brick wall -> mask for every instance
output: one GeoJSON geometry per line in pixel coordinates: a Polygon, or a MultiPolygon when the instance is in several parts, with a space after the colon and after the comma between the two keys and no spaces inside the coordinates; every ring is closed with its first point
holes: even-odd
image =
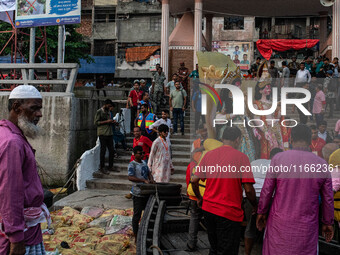
{"type": "Polygon", "coordinates": [[[76,29],[76,31],[86,37],[91,37],[92,33],[92,19],[91,15],[82,15],[81,23],[80,27],[76,29]]]}
{"type": "Polygon", "coordinates": [[[179,67],[181,62],[185,62],[185,65],[189,70],[190,73],[193,69],[193,57],[194,51],[192,50],[170,50],[169,53],[169,80],[171,80],[171,76],[173,73],[177,73],[179,67]]]}
{"type": "Polygon", "coordinates": [[[252,41],[255,31],[255,18],[253,17],[244,17],[244,29],[242,30],[224,30],[224,18],[222,17],[214,17],[213,20],[213,36],[212,40],[215,41],[252,41]]]}
{"type": "Polygon", "coordinates": [[[92,8],[93,0],[82,0],[81,3],[82,10],[83,9],[88,8],[92,8]]]}

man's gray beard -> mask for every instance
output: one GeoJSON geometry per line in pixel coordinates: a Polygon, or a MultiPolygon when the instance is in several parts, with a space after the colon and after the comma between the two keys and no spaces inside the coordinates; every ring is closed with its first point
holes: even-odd
{"type": "Polygon", "coordinates": [[[24,116],[19,116],[18,119],[18,126],[22,131],[24,135],[25,136],[29,138],[34,139],[38,137],[43,135],[44,133],[43,129],[31,122],[27,120],[28,119],[24,116]]]}

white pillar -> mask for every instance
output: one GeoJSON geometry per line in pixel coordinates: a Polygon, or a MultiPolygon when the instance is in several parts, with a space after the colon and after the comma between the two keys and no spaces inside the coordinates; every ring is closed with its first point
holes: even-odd
{"type": "MultiPolygon", "coordinates": [[[[35,45],[36,33],[36,29],[37,28],[34,27],[30,28],[30,45],[29,58],[29,62],[30,64],[34,64],[35,62],[35,45]]],[[[34,69],[30,69],[29,72],[29,80],[33,80],[34,78],[34,69]]]]}
{"type": "Polygon", "coordinates": [[[340,42],[339,38],[340,34],[340,23],[339,25],[340,19],[340,0],[335,0],[335,2],[332,8],[333,8],[333,15],[332,34],[332,57],[339,57],[340,55],[340,42]]]}
{"type": "Polygon", "coordinates": [[[309,34],[310,31],[310,27],[311,23],[310,21],[310,17],[307,17],[306,20],[306,37],[304,38],[309,39],[310,32],[309,34]]]}
{"type": "Polygon", "coordinates": [[[161,41],[161,67],[163,68],[163,72],[165,73],[166,78],[168,78],[169,64],[169,0],[162,0],[162,22],[161,41]]]}
{"type": "Polygon", "coordinates": [[[203,0],[195,0],[195,6],[194,29],[194,58],[193,67],[195,68],[196,63],[198,63],[196,54],[197,52],[202,50],[202,16],[203,4],[203,0]]]}

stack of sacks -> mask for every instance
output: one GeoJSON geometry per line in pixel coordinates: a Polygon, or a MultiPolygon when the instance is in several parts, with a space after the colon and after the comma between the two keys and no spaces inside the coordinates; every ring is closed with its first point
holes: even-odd
{"type": "Polygon", "coordinates": [[[47,230],[47,225],[42,223],[44,245],[47,252],[51,254],[73,255],[85,255],[92,254],[105,255],[114,254],[131,255],[136,253],[136,248],[134,244],[132,228],[131,224],[133,211],[132,209],[124,210],[111,209],[106,211],[100,208],[92,207],[86,207],[80,212],[69,207],[65,207],[62,209],[51,213],[52,222],[51,229],[47,230]]]}

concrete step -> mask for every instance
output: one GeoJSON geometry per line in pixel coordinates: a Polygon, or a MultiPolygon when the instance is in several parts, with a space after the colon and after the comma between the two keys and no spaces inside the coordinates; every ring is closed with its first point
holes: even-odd
{"type": "MultiPolygon", "coordinates": [[[[95,172],[93,175],[94,178],[99,179],[111,179],[128,180],[128,177],[126,173],[121,173],[111,172],[108,174],[107,175],[100,172],[95,172]]],[[[186,181],[186,176],[184,172],[180,172],[171,176],[171,182],[180,183],[182,183],[186,181]]],[[[131,181],[130,183],[132,183],[131,181]]]]}
{"type": "MultiPolygon", "coordinates": [[[[173,158],[181,158],[181,159],[185,158],[189,158],[190,156],[190,151],[175,151],[173,150],[172,152],[173,158]]],[[[133,151],[127,151],[120,149],[118,149],[118,155],[121,157],[128,157],[128,159],[130,159],[132,152],[133,151]]],[[[131,145],[132,147],[132,144],[131,145]]]]}
{"type": "Polygon", "coordinates": [[[120,190],[124,190],[128,192],[131,188],[131,184],[130,181],[126,180],[120,180],[122,179],[117,180],[115,179],[99,178],[94,178],[96,179],[88,180],[87,179],[86,184],[87,188],[92,189],[101,189],[120,190]]]}
{"type": "MultiPolygon", "coordinates": [[[[183,135],[172,135],[171,137],[170,135],[171,143],[172,145],[183,144],[189,144],[191,143],[190,138],[189,136],[183,137],[181,136],[183,135]]],[[[128,143],[132,144],[133,140],[133,137],[127,137],[126,139],[128,143]]]]}
{"type": "MultiPolygon", "coordinates": [[[[187,158],[183,158],[173,157],[172,161],[174,166],[187,166],[189,163],[189,157],[187,158]]],[[[128,156],[123,155],[125,156],[120,156],[120,158],[117,158],[113,161],[116,163],[123,163],[128,164],[130,160],[131,156],[126,155],[128,156]]]]}
{"type": "MultiPolygon", "coordinates": [[[[192,134],[188,132],[189,133],[185,133],[183,137],[181,134],[175,135],[170,135],[171,142],[174,139],[181,140],[185,139],[186,141],[187,139],[189,143],[193,136],[192,134]]],[[[132,134],[126,134],[126,136],[127,140],[132,141],[134,137],[133,136],[132,134]]],[[[176,144],[176,140],[172,143],[176,144]]],[[[180,128],[177,129],[180,130],[180,128]]]]}
{"type": "MultiPolygon", "coordinates": [[[[113,179],[109,178],[104,179],[100,178],[94,178],[96,179],[88,180],[86,183],[88,188],[91,189],[101,189],[120,190],[125,191],[128,193],[131,189],[133,183],[127,180],[121,179],[113,179]]],[[[186,191],[186,187],[185,178],[183,182],[179,182],[179,184],[182,184],[182,192],[186,191]]]]}
{"type": "MultiPolygon", "coordinates": [[[[116,162],[114,162],[113,166],[115,170],[121,171],[119,172],[121,173],[127,173],[128,164],[129,162],[120,163],[116,162]]],[[[186,172],[187,165],[189,164],[189,158],[188,156],[188,161],[186,165],[179,165],[174,166],[175,172],[181,173],[186,172]]]]}
{"type": "Polygon", "coordinates": [[[85,207],[97,207],[102,208],[105,210],[114,208],[115,209],[128,209],[133,207],[132,199],[126,199],[125,196],[128,192],[125,190],[96,189],[86,189],[88,190],[78,191],[73,193],[59,200],[52,205],[52,210],[57,210],[61,209],[66,206],[71,207],[80,211],[85,207]]]}
{"type": "MultiPolygon", "coordinates": [[[[192,146],[190,142],[188,141],[187,143],[183,144],[172,144],[171,146],[173,151],[184,151],[186,152],[191,150],[191,146],[192,146]]],[[[130,145],[132,148],[132,142],[130,142],[126,144],[128,144],[129,147],[130,145]]]]}

